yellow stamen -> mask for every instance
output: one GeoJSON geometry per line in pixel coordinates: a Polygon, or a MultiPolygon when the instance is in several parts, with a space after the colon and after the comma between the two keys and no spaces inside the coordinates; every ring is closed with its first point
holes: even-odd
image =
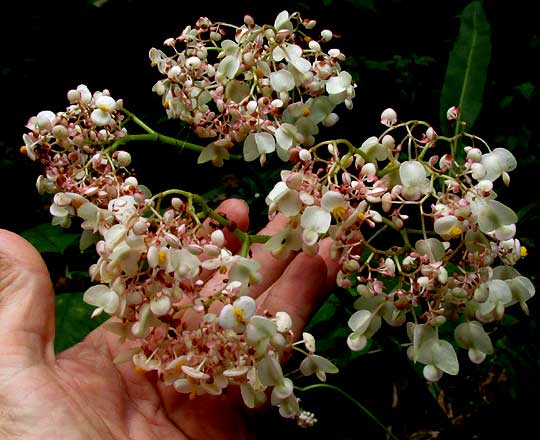
{"type": "Polygon", "coordinates": [[[28,151],[26,146],[21,146],[20,149],[20,153],[25,154],[27,154],[27,150],[28,151]]]}
{"type": "Polygon", "coordinates": [[[170,104],[168,100],[165,100],[163,103],[163,105],[165,109],[169,109],[170,108],[170,104]]]}
{"type": "Polygon", "coordinates": [[[97,106],[97,108],[105,112],[109,112],[110,110],[108,106],[104,105],[101,105],[97,106]]]}
{"type": "Polygon", "coordinates": [[[236,319],[240,322],[244,322],[244,315],[242,309],[238,308],[234,308],[234,313],[236,317],[236,319]]]}
{"type": "Polygon", "coordinates": [[[450,235],[454,238],[460,236],[462,232],[460,228],[456,226],[450,231],[450,235]]]}
{"type": "Polygon", "coordinates": [[[332,214],[336,220],[340,221],[339,220],[343,219],[344,216],[346,212],[346,208],[342,206],[338,206],[332,209],[332,214]]]}
{"type": "Polygon", "coordinates": [[[303,110],[303,116],[305,116],[305,117],[309,116],[311,112],[309,108],[308,107],[304,107],[303,110]]]}
{"type": "Polygon", "coordinates": [[[523,259],[525,257],[528,256],[528,251],[526,247],[525,246],[521,246],[520,249],[520,254],[523,259]]]}
{"type": "Polygon", "coordinates": [[[166,262],[167,257],[167,253],[164,251],[160,251],[159,256],[159,262],[162,264],[166,262]]]}
{"type": "Polygon", "coordinates": [[[361,223],[365,220],[365,216],[364,213],[361,212],[357,214],[357,219],[359,223],[361,223]]]}
{"type": "Polygon", "coordinates": [[[145,374],[145,370],[137,366],[134,366],[134,368],[136,372],[137,373],[141,375],[144,375],[145,374]]]}

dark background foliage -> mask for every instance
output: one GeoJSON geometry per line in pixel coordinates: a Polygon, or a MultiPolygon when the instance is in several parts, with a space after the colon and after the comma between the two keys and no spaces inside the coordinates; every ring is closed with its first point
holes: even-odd
{"type": "MultiPolygon", "coordinates": [[[[0,80],[1,113],[0,126],[0,185],[2,196],[0,226],[20,233],[50,221],[46,199],[39,197],[33,186],[39,169],[18,153],[27,119],[42,110],[60,111],[66,107],[66,91],[84,82],[92,91],[108,88],[114,98],[124,97],[125,106],[159,129],[185,139],[191,135],[177,123],[164,120],[160,99],[150,91],[159,74],[149,66],[148,49],[160,46],[165,38],[178,35],[185,26],[193,24],[200,15],[239,25],[245,12],[252,14],[257,23],[271,23],[283,8],[319,20],[317,29],[328,28],[338,34],[333,44],[349,56],[346,65],[358,84],[354,110],[341,112],[339,124],[321,136],[346,137],[357,144],[380,132],[379,115],[386,106],[395,108],[401,121],[413,118],[428,120],[439,131],[440,96],[449,55],[459,29],[459,15],[469,0],[339,0],[250,2],[246,1],[212,2],[110,0],[97,7],[87,0],[33,1],[5,3],[2,9],[0,80]]],[[[351,359],[329,383],[340,386],[373,412],[398,438],[497,439],[534,432],[540,368],[538,298],[530,300],[531,317],[527,319],[518,308],[492,333],[497,352],[479,367],[463,361],[459,377],[446,377],[436,386],[427,387],[423,379],[392,342],[391,329],[384,331],[376,343],[384,351],[351,359]]],[[[529,257],[518,264],[517,269],[537,284],[539,197],[539,67],[540,38],[537,21],[527,0],[502,1],[486,0],[482,4],[491,27],[492,54],[486,77],[483,107],[472,131],[493,146],[509,148],[518,159],[518,169],[512,173],[510,189],[499,188],[500,199],[519,213],[518,235],[529,250],[529,257]]],[[[150,144],[133,146],[134,165],[142,182],[155,191],[169,187],[179,187],[218,198],[234,195],[249,200],[254,214],[264,213],[264,197],[255,197],[273,184],[268,173],[256,168],[239,169],[231,165],[219,171],[209,166],[196,167],[192,153],[150,144]]],[[[331,390],[319,389],[301,395],[306,407],[316,412],[320,422],[312,431],[301,431],[275,415],[274,411],[253,418],[260,438],[289,437],[345,439],[385,439],[383,431],[347,399],[331,390]]],[[[43,252],[59,293],[81,292],[87,282],[84,273],[92,256],[82,255],[66,240],[59,248],[54,235],[43,252]]],[[[320,327],[335,333],[321,343],[329,350],[343,351],[345,333],[331,325],[347,320],[346,312],[327,305],[317,319],[320,327]]],[[[263,215],[254,215],[255,226],[264,220],[263,215]]],[[[73,311],[83,316],[86,311],[73,305],[73,311]]],[[[39,238],[47,238],[47,231],[40,230],[39,238]]],[[[72,304],[65,296],[59,304],[72,304]]],[[[347,293],[335,292],[334,299],[347,293]]]]}

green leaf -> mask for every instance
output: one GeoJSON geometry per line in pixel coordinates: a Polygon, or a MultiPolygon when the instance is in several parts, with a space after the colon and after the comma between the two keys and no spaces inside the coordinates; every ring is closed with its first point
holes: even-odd
{"type": "Polygon", "coordinates": [[[456,133],[460,131],[461,121],[466,122],[468,130],[473,126],[482,106],[484,88],[486,80],[491,51],[490,27],[480,2],[475,0],[462,11],[459,33],[450,55],[445,78],[441,94],[441,127],[447,127],[446,111],[453,106],[458,107],[461,111],[456,121],[456,133]]]}
{"type": "Polygon", "coordinates": [[[337,310],[341,303],[340,299],[334,294],[331,294],[323,305],[319,309],[310,321],[306,327],[306,331],[312,331],[315,326],[322,322],[330,320],[335,314],[337,310]]]}
{"type": "Polygon", "coordinates": [[[85,336],[106,320],[107,316],[102,315],[92,319],[91,316],[94,307],[83,302],[83,293],[66,293],[64,294],[56,295],[55,299],[56,315],[56,325],[55,352],[61,352],[83,340],[85,336]]]}
{"type": "Polygon", "coordinates": [[[66,232],[63,228],[49,224],[41,224],[24,231],[20,234],[27,240],[41,253],[56,253],[63,254],[67,248],[78,244],[79,234],[66,232]]]}
{"type": "Polygon", "coordinates": [[[374,0],[352,0],[352,2],[353,6],[357,8],[362,9],[373,11],[375,11],[374,0]]]}

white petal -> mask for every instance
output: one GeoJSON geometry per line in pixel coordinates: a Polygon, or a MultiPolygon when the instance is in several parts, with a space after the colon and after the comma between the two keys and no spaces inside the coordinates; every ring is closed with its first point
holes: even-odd
{"type": "Polygon", "coordinates": [[[278,71],[270,73],[270,82],[272,87],[274,91],[279,92],[285,92],[289,91],[293,89],[295,85],[294,76],[288,71],[283,69],[278,71]]]}
{"type": "Polygon", "coordinates": [[[352,330],[358,334],[363,334],[368,327],[370,323],[372,315],[371,311],[365,310],[359,310],[350,317],[348,321],[348,325],[352,330]]]}
{"type": "Polygon", "coordinates": [[[248,296],[242,296],[233,303],[233,307],[240,310],[242,312],[243,320],[247,320],[251,318],[254,314],[256,309],[256,302],[252,297],[248,296]]]}
{"type": "Polygon", "coordinates": [[[340,207],[346,207],[347,203],[344,198],[343,194],[336,191],[327,191],[323,196],[321,200],[321,207],[330,212],[335,208],[340,207]]]}
{"type": "Polygon", "coordinates": [[[308,229],[319,233],[323,233],[327,231],[330,225],[331,221],[331,217],[330,213],[321,208],[314,206],[308,206],[305,210],[301,218],[301,225],[304,229],[308,229]]]}
{"type": "Polygon", "coordinates": [[[243,150],[244,160],[248,162],[256,160],[260,156],[255,138],[255,134],[252,133],[248,135],[244,141],[243,150]]]}
{"type": "Polygon", "coordinates": [[[270,133],[261,132],[254,135],[257,148],[260,154],[270,153],[275,150],[275,139],[270,133]]]}
{"type": "Polygon", "coordinates": [[[234,78],[240,67],[240,60],[238,56],[228,55],[221,61],[218,67],[218,71],[224,74],[227,78],[232,79],[234,78]]]}
{"type": "Polygon", "coordinates": [[[351,84],[352,80],[352,76],[346,71],[342,71],[336,76],[331,77],[326,83],[326,90],[329,95],[333,95],[341,93],[347,90],[347,89],[351,84]]]}

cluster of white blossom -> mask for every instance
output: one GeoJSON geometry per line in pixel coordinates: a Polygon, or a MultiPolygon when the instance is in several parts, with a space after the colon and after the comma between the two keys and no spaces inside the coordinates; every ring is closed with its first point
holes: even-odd
{"type": "Polygon", "coordinates": [[[517,303],[528,313],[526,302],[536,293],[533,284],[513,267],[527,252],[515,236],[517,216],[510,208],[495,199],[494,182],[500,178],[509,183],[509,174],[517,165],[514,155],[502,147],[482,152],[483,142],[474,136],[461,134],[453,138],[439,137],[428,123],[412,121],[397,124],[397,115],[391,108],[381,114],[381,122],[389,128],[379,137],[370,137],[358,148],[345,141],[326,141],[297,153],[298,160],[292,169],[282,171],[281,178],[266,198],[271,216],[280,213],[289,219],[287,226],[264,245],[276,256],[299,250],[312,254],[317,253],[319,240],[332,237],[332,254],[341,263],[336,283],[343,288],[356,287],[358,298],[353,305],[357,309],[348,322],[351,332],[347,342],[352,351],[362,350],[384,321],[393,326],[406,324],[411,341],[410,358],[425,364],[424,374],[430,381],[438,380],[443,373],[458,374],[458,360],[452,343],[439,339],[437,328],[449,320],[461,323],[454,329],[457,346],[467,348],[471,361],[479,363],[494,350],[483,325],[503,318],[505,308],[517,303]],[[447,146],[468,140],[472,143],[464,148],[464,161],[457,161],[447,146]],[[400,129],[403,133],[400,142],[395,141],[400,129]],[[320,153],[327,146],[328,155],[320,153]]]}
{"type": "Polygon", "coordinates": [[[284,161],[288,161],[290,148],[299,145],[312,146],[320,123],[330,127],[339,119],[333,109],[342,102],[351,109],[355,85],[350,74],[341,68],[339,62],[346,58],[338,48],[332,48],[325,52],[321,45],[332,40],[332,32],[324,29],[317,40],[303,35],[315,26],[315,20],[302,20],[298,14],[281,11],[273,25],[256,26],[252,17],[245,16],[243,25],[239,27],[212,21],[202,16],[193,27],[189,26],[176,38],[168,38],[164,44],[174,48],[174,54],[170,56],[153,47],[149,54],[152,62],[166,78],[158,81],[152,89],[160,95],[169,118],[178,118],[193,126],[195,133],[203,138],[214,139],[199,156],[198,163],[211,162],[220,166],[229,156],[229,150],[236,144],[243,142],[243,154],[246,161],[260,160],[263,164],[267,154],[274,152],[284,161]],[[234,29],[234,39],[225,39],[226,30],[234,29]],[[176,45],[183,45],[180,51],[176,45]]]}
{"type": "MultiPolygon", "coordinates": [[[[37,183],[40,193],[53,195],[50,210],[53,224],[69,227],[75,222],[82,230],[80,249],[94,245],[98,259],[89,269],[91,279],[97,283],[84,292],[83,301],[95,307],[92,317],[104,312],[118,319],[107,322],[107,328],[122,339],[131,341],[131,347],[118,356],[117,362],[130,360],[139,371],[157,371],[160,378],[180,392],[194,396],[207,393],[217,395],[230,385],[239,385],[245,404],[251,408],[263,403],[267,397],[266,391],[271,388],[271,401],[284,417],[296,418],[303,414],[293,390],[293,381],[284,375],[279,360],[279,354],[291,348],[296,335],[292,333],[292,319],[286,312],[271,313],[257,308],[256,300],[248,295],[250,286],[259,281],[258,262],[233,253],[228,249],[223,230],[228,222],[209,228],[204,225],[190,193],[175,189],[154,196],[127,171],[132,158],[129,153],[117,149],[119,138],[123,141],[129,137],[125,128],[120,127],[119,101],[114,101],[106,91],[92,94],[82,85],[67,94],[71,104],[64,112],[43,111],[29,120],[22,150],[29,158],[40,163],[44,170],[37,183]]],[[[306,375],[317,374],[323,381],[326,373],[334,373],[338,370],[331,362],[316,354],[313,337],[305,333],[307,351],[299,369],[306,375]]]]}
{"type": "MultiPolygon", "coordinates": [[[[316,24],[283,10],[272,25],[257,26],[249,15],[240,28],[203,18],[164,44],[175,50],[171,57],[153,47],[149,57],[165,77],[154,85],[170,118],[178,118],[190,124],[199,136],[214,140],[202,150],[197,162],[222,166],[233,146],[243,143],[243,159],[264,161],[273,151],[290,166],[266,197],[270,218],[281,213],[288,221],[284,228],[269,238],[263,247],[277,257],[301,251],[314,256],[322,239],[331,238],[331,256],[340,262],[336,285],[357,292],[347,345],[354,351],[363,350],[384,321],[393,326],[407,325],[410,359],[424,364],[424,377],[435,382],[445,373],[456,375],[460,367],[453,343],[467,350],[471,362],[481,363],[494,349],[484,326],[503,318],[506,308],[518,303],[527,314],[527,301],[536,293],[532,282],[513,267],[527,253],[516,236],[517,214],[498,200],[493,186],[501,179],[507,186],[517,161],[507,148],[490,149],[482,139],[462,131],[452,137],[439,136],[429,124],[421,121],[398,122],[397,112],[389,108],[380,115],[385,132],[368,138],[359,148],[346,140],[316,142],[319,124],[331,126],[339,119],[333,110],[341,103],[351,109],[355,86],[350,75],[339,66],[344,56],[337,48],[324,51],[320,45],[332,40],[332,33],[324,29],[317,40],[303,35],[316,24]],[[439,327],[449,321],[456,323],[452,342],[440,337],[439,327]],[[234,29],[234,39],[223,39],[228,29],[234,29]]],[[[331,361],[315,353],[315,340],[311,334],[293,335],[291,317],[285,312],[259,311],[249,289],[259,281],[259,263],[229,250],[223,231],[230,226],[224,217],[211,227],[203,219],[217,216],[200,197],[182,190],[168,190],[154,196],[130,174],[131,154],[118,148],[134,138],[126,131],[122,100],[114,100],[106,90],[92,94],[83,84],[68,93],[69,107],[62,112],[43,111],[29,120],[21,151],[44,168],[36,184],[40,194],[53,194],[50,210],[54,223],[68,228],[75,221],[82,228],[81,249],[95,245],[98,259],[88,270],[95,284],[84,293],[84,300],[95,307],[94,316],[104,312],[116,318],[107,328],[133,344],[116,361],[130,360],[140,371],[157,371],[160,378],[181,393],[219,395],[228,385],[239,385],[244,402],[250,409],[265,401],[267,392],[271,390],[270,400],[284,417],[296,418],[302,427],[316,422],[315,415],[301,410],[292,380],[283,373],[279,354],[301,343],[305,348],[299,370],[305,376],[315,375],[322,381],[338,370],[331,361]]],[[[157,133],[134,120],[158,141],[157,133]]],[[[450,108],[448,118],[455,118],[460,109],[450,108]]]]}

